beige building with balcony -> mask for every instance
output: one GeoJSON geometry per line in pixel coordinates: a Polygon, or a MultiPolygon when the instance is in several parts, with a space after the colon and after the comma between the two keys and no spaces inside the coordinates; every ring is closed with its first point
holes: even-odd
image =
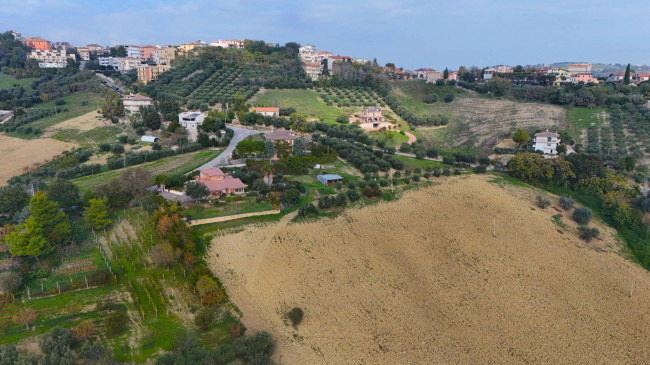
{"type": "Polygon", "coordinates": [[[165,65],[142,65],[137,67],[138,80],[142,82],[147,83],[158,78],[162,73],[171,69],[171,66],[165,65]]]}
{"type": "Polygon", "coordinates": [[[172,60],[174,60],[176,55],[176,47],[163,47],[156,49],[152,50],[151,54],[151,58],[153,62],[159,65],[170,65],[172,60]]]}

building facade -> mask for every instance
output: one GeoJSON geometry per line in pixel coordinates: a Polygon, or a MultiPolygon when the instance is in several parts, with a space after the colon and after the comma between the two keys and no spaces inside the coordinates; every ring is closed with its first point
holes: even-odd
{"type": "Polygon", "coordinates": [[[103,52],[103,48],[101,45],[95,44],[88,44],[86,47],[91,54],[102,54],[103,52]]]}
{"type": "Polygon", "coordinates": [[[126,47],[127,57],[129,57],[139,59],[144,59],[144,52],[143,47],[130,45],[126,47]]]}
{"type": "Polygon", "coordinates": [[[87,47],[77,47],[77,52],[81,60],[85,60],[86,61],[90,60],[90,53],[87,47]]]}
{"type": "Polygon", "coordinates": [[[210,43],[210,46],[226,48],[235,48],[239,49],[244,48],[244,42],[243,40],[233,39],[230,39],[226,40],[222,40],[214,41],[210,43]]]}
{"type": "Polygon", "coordinates": [[[176,55],[176,47],[163,47],[156,49],[152,50],[151,54],[151,58],[154,63],[160,65],[170,65],[172,60],[174,60],[176,55]]]}
{"type": "Polygon", "coordinates": [[[305,62],[304,64],[304,68],[305,72],[312,80],[316,80],[320,77],[321,73],[322,66],[321,63],[315,62],[305,62]]]}
{"type": "Polygon", "coordinates": [[[137,67],[138,80],[147,83],[158,78],[162,73],[171,69],[171,66],[163,65],[141,65],[137,67]]]}
{"type": "Polygon", "coordinates": [[[39,37],[26,37],[28,38],[23,38],[23,40],[26,46],[35,50],[41,50],[43,51],[52,49],[51,48],[51,43],[48,41],[39,37]]]}
{"type": "Polygon", "coordinates": [[[30,58],[38,60],[40,68],[65,68],[67,65],[67,60],[69,59],[76,60],[76,54],[66,54],[65,50],[51,50],[33,50],[28,54],[28,58],[30,58]]]}
{"type": "Polygon", "coordinates": [[[138,94],[129,94],[131,95],[126,95],[121,98],[124,107],[128,114],[137,113],[139,112],[141,107],[148,107],[153,105],[153,101],[151,98],[138,94]]]}
{"type": "Polygon", "coordinates": [[[382,108],[366,108],[358,117],[354,117],[350,118],[350,123],[359,125],[363,129],[367,131],[378,131],[382,129],[387,129],[391,127],[391,123],[387,122],[383,116],[382,108]]]}
{"type": "Polygon", "coordinates": [[[202,113],[193,111],[187,111],[179,114],[179,124],[187,130],[188,134],[188,138],[192,141],[196,141],[198,136],[198,129],[205,119],[206,115],[202,113]]]}
{"type": "Polygon", "coordinates": [[[567,69],[572,75],[575,74],[591,74],[592,64],[590,63],[570,63],[567,68],[567,69]]]}
{"type": "Polygon", "coordinates": [[[559,133],[551,132],[548,131],[536,133],[534,136],[534,147],[535,151],[541,151],[545,154],[549,154],[553,155],[558,153],[557,148],[560,142],[561,142],[559,133]]]}

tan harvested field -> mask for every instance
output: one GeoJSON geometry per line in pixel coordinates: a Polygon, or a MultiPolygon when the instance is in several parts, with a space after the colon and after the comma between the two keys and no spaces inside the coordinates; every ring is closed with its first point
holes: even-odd
{"type": "Polygon", "coordinates": [[[528,130],[541,129],[559,130],[567,128],[566,113],[565,109],[552,105],[537,103],[525,103],[493,98],[471,97],[462,97],[448,104],[434,105],[433,113],[441,112],[452,116],[452,120],[447,128],[437,129],[421,129],[419,134],[422,139],[449,147],[454,146],[492,147],[496,144],[497,137],[501,139],[512,134],[516,129],[521,128],[528,130]]]}
{"type": "Polygon", "coordinates": [[[553,206],[541,211],[533,205],[536,190],[494,183],[491,176],[469,176],[442,180],[439,185],[405,193],[400,200],[348,211],[336,218],[287,225],[288,219],[269,225],[258,225],[215,237],[209,253],[209,265],[225,284],[232,300],[244,313],[243,321],[250,330],[269,330],[279,342],[275,359],[284,364],[642,364],[650,360],[650,274],[620,255],[610,229],[600,227],[604,238],[588,244],[578,239],[575,226],[565,218],[566,232],[554,224],[550,217],[558,212],[553,206]],[[296,305],[305,309],[305,320],[295,332],[283,319],[281,314],[296,305]],[[496,238],[492,233],[496,216],[496,238]]]}
{"type": "Polygon", "coordinates": [[[49,138],[43,138],[28,140],[6,136],[0,133],[0,185],[5,184],[8,179],[25,171],[33,168],[38,165],[48,161],[65,151],[69,151],[77,147],[75,144],[64,142],[49,138]]]}
{"type": "Polygon", "coordinates": [[[96,117],[99,115],[95,110],[86,114],[70,119],[47,128],[44,132],[43,137],[50,137],[57,133],[65,130],[76,133],[88,131],[98,127],[104,126],[110,124],[96,117]]]}

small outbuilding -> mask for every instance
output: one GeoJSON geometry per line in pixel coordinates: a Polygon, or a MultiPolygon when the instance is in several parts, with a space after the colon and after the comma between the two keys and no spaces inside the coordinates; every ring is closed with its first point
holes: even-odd
{"type": "Polygon", "coordinates": [[[160,137],[150,136],[145,135],[141,137],[141,142],[150,143],[155,143],[160,141],[160,137]]]}
{"type": "Polygon", "coordinates": [[[317,175],[317,177],[318,181],[324,185],[328,186],[331,185],[341,182],[342,183],[344,178],[339,175],[333,174],[324,174],[322,175],[317,175]]]}

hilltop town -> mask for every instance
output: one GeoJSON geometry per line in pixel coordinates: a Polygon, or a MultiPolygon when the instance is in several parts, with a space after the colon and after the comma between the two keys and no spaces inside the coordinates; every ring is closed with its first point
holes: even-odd
{"type": "Polygon", "coordinates": [[[483,355],[486,363],[561,362],[572,357],[578,363],[641,363],[648,359],[645,302],[649,295],[650,241],[647,234],[650,209],[650,70],[647,66],[605,65],[582,61],[532,65],[434,66],[407,70],[394,63],[318,49],[315,45],[244,39],[193,41],[176,45],[77,45],[9,31],[0,34],[0,259],[0,363],[90,363],[388,363],[471,363],[483,355]],[[575,335],[582,340],[563,347],[575,335]],[[611,337],[601,330],[613,327],[611,337]]]}

